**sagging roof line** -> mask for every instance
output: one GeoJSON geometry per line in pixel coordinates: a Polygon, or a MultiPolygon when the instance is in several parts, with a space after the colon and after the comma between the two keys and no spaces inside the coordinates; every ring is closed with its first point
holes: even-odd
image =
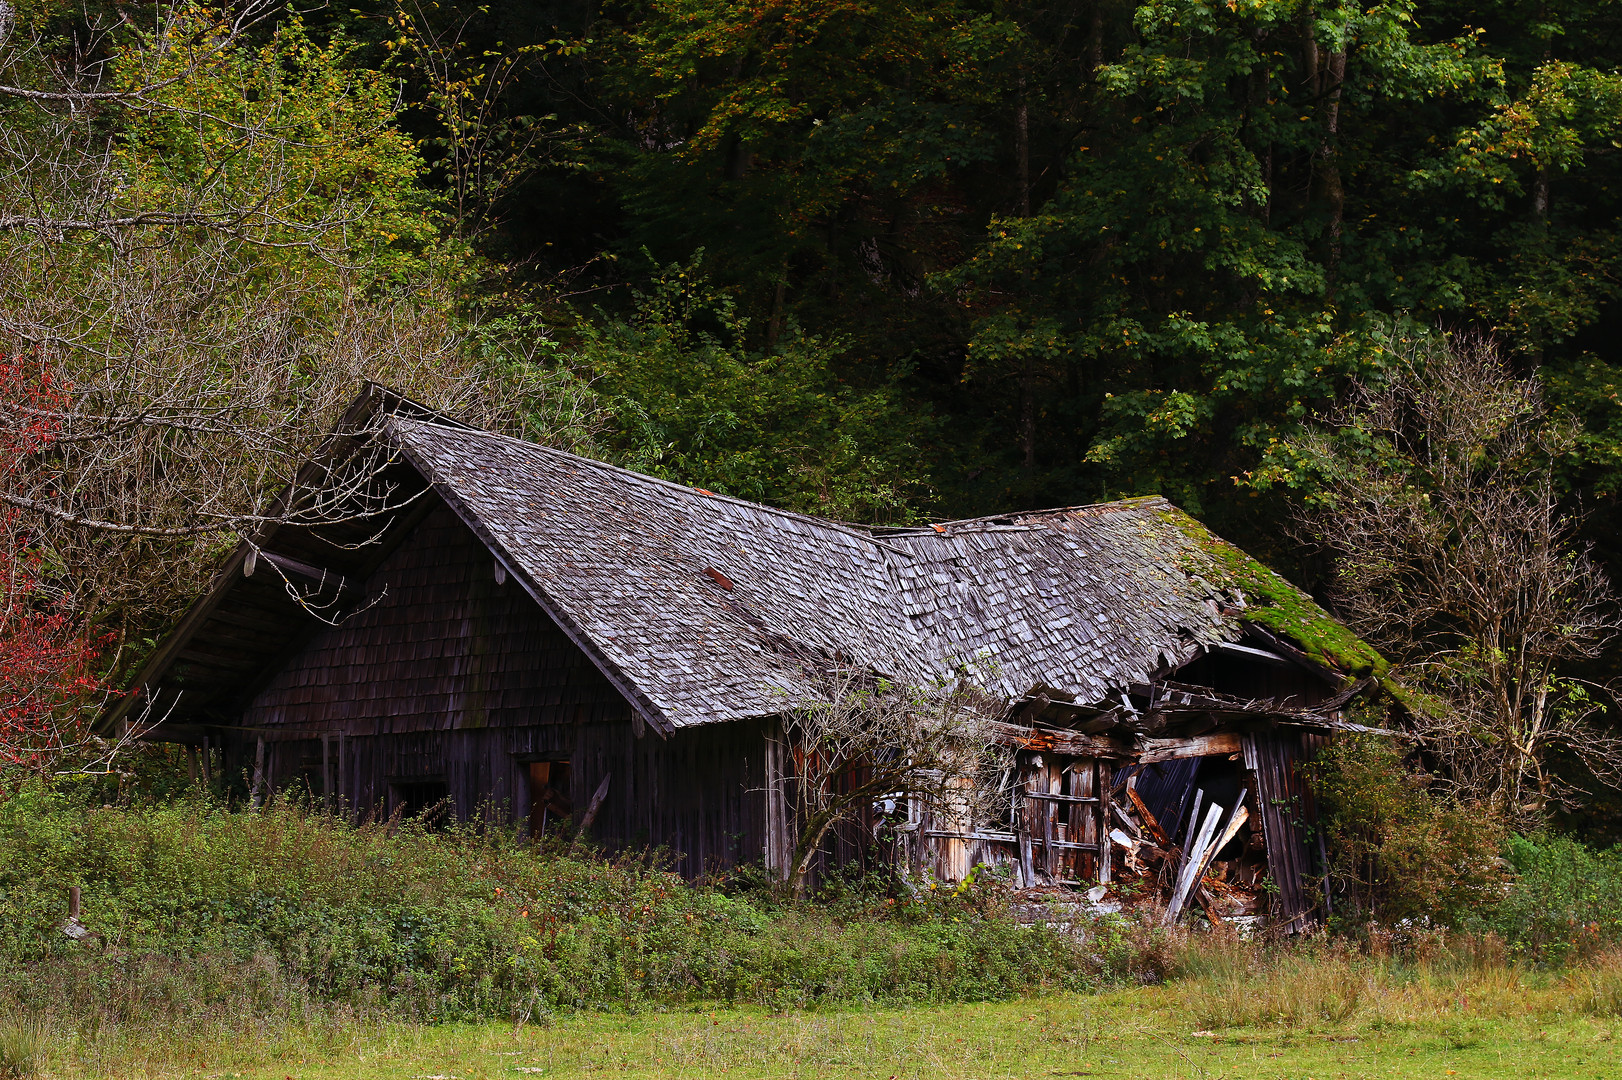
{"type": "Polygon", "coordinates": [[[916,526],[873,526],[871,531],[880,536],[923,536],[938,535],[943,529],[955,532],[986,531],[1027,531],[1041,526],[1024,524],[1027,520],[1045,518],[1067,514],[1092,512],[1103,513],[1129,509],[1140,505],[1167,502],[1161,494],[1131,497],[1099,503],[1079,504],[1037,510],[995,514],[963,519],[945,519],[916,526]]]}
{"type": "MultiPolygon", "coordinates": [[[[1122,708],[1115,695],[1208,651],[1246,639],[1246,611],[1231,604],[1223,586],[1222,543],[1160,496],[902,529],[854,526],[712,493],[441,418],[373,387],[356,406],[415,413],[360,418],[395,454],[401,471],[434,495],[606,679],[642,723],[662,735],[690,726],[780,714],[820,694],[819,674],[831,665],[857,665],[907,685],[967,676],[989,693],[1014,701],[1039,684],[1085,707],[1122,708]]],[[[143,671],[138,682],[198,688],[187,715],[214,717],[230,714],[247,685],[225,673],[181,670],[172,678],[168,669],[198,627],[264,668],[273,662],[263,636],[231,630],[229,618],[207,621],[216,607],[279,618],[261,583],[241,577],[241,550],[143,671]]],[[[327,565],[358,580],[378,564],[352,553],[327,565]]],[[[294,530],[274,546],[301,559],[310,530],[294,530]]],[[[404,514],[391,522],[383,549],[414,527],[404,514]]]]}

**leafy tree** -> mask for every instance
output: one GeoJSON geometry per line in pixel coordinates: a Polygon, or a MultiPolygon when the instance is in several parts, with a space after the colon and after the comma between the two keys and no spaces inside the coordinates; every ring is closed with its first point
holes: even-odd
{"type": "Polygon", "coordinates": [[[1349,736],[1335,741],[1307,766],[1330,856],[1326,879],[1336,922],[1351,929],[1375,920],[1390,925],[1405,919],[1428,919],[1451,927],[1474,923],[1504,896],[1507,874],[1497,854],[1504,846],[1507,832],[1504,820],[1486,807],[1438,794],[1431,778],[1403,761],[1403,748],[1384,736],[1349,736]]]}
{"type": "Polygon", "coordinates": [[[1467,95],[1485,74],[1468,35],[1425,45],[1411,32],[1412,4],[1345,6],[1282,2],[1226,6],[1176,0],[1141,5],[1133,16],[1138,39],[1099,72],[1093,128],[1054,197],[1029,219],[997,218],[985,248],[948,278],[992,299],[972,342],[969,374],[995,393],[1020,371],[1048,386],[1047,447],[1092,477],[1090,495],[1160,489],[1197,511],[1275,437],[1333,396],[1337,379],[1362,370],[1369,356],[1353,339],[1363,305],[1347,301],[1364,288],[1363,237],[1350,224],[1362,218],[1357,126],[1420,101],[1467,95]]]}
{"type": "Polygon", "coordinates": [[[1576,677],[1622,627],[1617,596],[1575,536],[1575,521],[1560,511],[1553,467],[1572,442],[1570,426],[1549,415],[1535,380],[1516,379],[1490,341],[1395,333],[1388,340],[1389,361],[1380,380],[1355,384],[1347,403],[1319,428],[1280,443],[1257,481],[1288,483],[1305,494],[1304,520],[1311,540],[1333,555],[1337,606],[1349,623],[1397,665],[1398,679],[1417,692],[1408,710],[1423,748],[1462,799],[1487,805],[1505,819],[1536,823],[1558,804],[1576,805],[1585,793],[1561,776],[1560,758],[1569,754],[1606,787],[1622,787],[1622,740],[1595,721],[1608,696],[1604,688],[1576,677]]]}
{"type": "MultiPolygon", "coordinates": [[[[12,772],[54,770],[65,755],[89,748],[88,723],[109,694],[98,668],[104,641],[89,630],[71,594],[52,587],[49,568],[16,510],[0,510],[0,780],[12,772]]],[[[69,392],[36,362],[0,355],[0,400],[15,420],[0,429],[0,479],[22,470],[35,469],[40,452],[60,435],[54,416],[69,392]]]]}
{"type": "Polygon", "coordinates": [[[697,257],[689,265],[666,267],[631,319],[582,324],[576,358],[613,421],[603,441],[608,450],[633,467],[739,497],[850,521],[906,521],[926,493],[917,443],[930,432],[930,418],[913,411],[896,391],[894,376],[864,386],[845,382],[835,365],[846,345],[805,334],[790,320],[770,350],[749,347],[749,325],[732,298],[709,283],[697,257]]]}
{"type": "Polygon", "coordinates": [[[617,25],[605,32],[604,93],[628,116],[622,137],[598,147],[605,163],[611,163],[627,216],[622,254],[633,257],[644,246],[661,259],[684,259],[703,246],[716,280],[738,291],[752,316],[758,341],[771,345],[791,314],[881,341],[893,359],[896,335],[919,338],[899,354],[940,338],[938,305],[920,291],[927,274],[959,259],[981,222],[960,213],[974,197],[966,190],[1000,155],[1003,87],[1023,32],[1003,11],[950,0],[900,5],[887,0],[796,0],[763,8],[730,0],[657,0],[616,9],[617,25]]]}
{"type": "MultiPolygon", "coordinates": [[[[274,500],[367,377],[497,423],[504,383],[467,349],[455,308],[456,250],[440,244],[444,218],[436,197],[414,184],[422,163],[394,123],[391,81],[354,64],[353,48],[341,36],[320,44],[276,5],[256,0],[223,12],[183,3],[158,5],[143,30],[116,21],[80,29],[91,59],[74,66],[54,62],[74,42],[52,38],[48,19],[20,27],[0,44],[0,114],[6,129],[0,151],[0,327],[74,390],[51,414],[58,435],[32,452],[51,467],[8,472],[0,498],[28,524],[35,546],[89,617],[138,641],[200,587],[224,546],[280,519],[274,500]]],[[[18,423],[16,402],[0,402],[4,422],[18,423]]]]}

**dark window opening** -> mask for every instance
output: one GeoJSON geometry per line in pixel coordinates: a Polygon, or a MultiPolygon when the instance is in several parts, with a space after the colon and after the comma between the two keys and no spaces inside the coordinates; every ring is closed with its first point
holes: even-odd
{"type": "Polygon", "coordinates": [[[443,781],[431,780],[396,781],[390,784],[391,804],[390,808],[391,814],[396,813],[402,818],[426,818],[436,823],[443,820],[449,812],[448,799],[448,785],[443,781]]]}
{"type": "Polygon", "coordinates": [[[531,837],[540,837],[570,816],[572,809],[570,794],[570,763],[566,761],[533,761],[528,764],[530,795],[529,821],[531,837]]]}

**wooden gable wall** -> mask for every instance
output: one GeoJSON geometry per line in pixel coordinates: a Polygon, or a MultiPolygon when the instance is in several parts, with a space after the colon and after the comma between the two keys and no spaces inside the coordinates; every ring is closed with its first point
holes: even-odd
{"type": "Polygon", "coordinates": [[[265,743],[264,784],[271,789],[300,788],[341,797],[357,814],[388,814],[405,784],[442,783],[460,819],[479,813],[522,820],[530,808],[529,763],[537,760],[570,761],[570,799],[578,817],[606,775],[610,784],[591,833],[611,847],[663,847],[679,859],[677,868],[689,876],[762,858],[765,826],[765,730],[756,722],[723,723],[680,732],[667,739],[633,735],[630,706],[514,579],[497,585],[490,553],[448,508],[436,506],[365,583],[369,604],[336,627],[323,628],[252,698],[231,741],[235,768],[252,773],[261,739],[265,743]]]}
{"type": "Polygon", "coordinates": [[[514,581],[496,584],[492,556],[447,507],[436,507],[366,583],[369,606],[319,634],[255,697],[242,718],[246,726],[337,725],[352,735],[419,732],[618,720],[629,716],[625,700],[514,581]]]}

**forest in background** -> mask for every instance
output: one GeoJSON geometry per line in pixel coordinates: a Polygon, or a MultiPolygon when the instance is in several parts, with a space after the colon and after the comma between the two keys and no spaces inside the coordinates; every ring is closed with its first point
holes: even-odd
{"type": "Polygon", "coordinates": [[[1615,339],[1622,135],[1621,12],[1604,2],[1343,4],[1282,0],[1034,5],[944,2],[364,3],[351,6],[132,4],[13,0],[0,6],[0,395],[8,412],[3,479],[9,562],[0,680],[24,688],[6,719],[23,730],[129,671],[201,586],[222,550],[274,516],[272,501],[366,377],[472,420],[729,494],[850,520],[893,524],[1162,493],[1329,601],[1461,720],[1432,739],[1426,764],[1442,771],[1484,744],[1517,759],[1472,788],[1521,823],[1551,815],[1610,839],[1617,794],[1581,766],[1619,762],[1608,682],[1622,667],[1610,581],[1622,576],[1622,434],[1615,339]],[[1414,597],[1415,582],[1460,569],[1475,595],[1414,597]],[[1409,546],[1346,548],[1339,519],[1409,546]],[[1431,425],[1426,401],[1485,406],[1431,425]],[[1468,378],[1430,356],[1480,359],[1468,378]],[[1379,574],[1413,555],[1412,578],[1379,574]]]}

